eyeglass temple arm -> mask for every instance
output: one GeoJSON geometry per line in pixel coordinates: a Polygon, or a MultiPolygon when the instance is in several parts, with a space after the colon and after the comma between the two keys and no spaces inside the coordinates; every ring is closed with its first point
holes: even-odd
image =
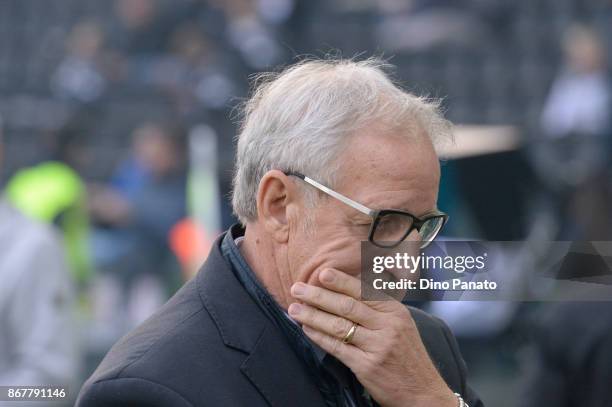
{"type": "Polygon", "coordinates": [[[287,172],[286,175],[291,176],[295,176],[301,179],[327,194],[337,199],[359,211],[369,216],[374,216],[375,211],[335,191],[302,174],[294,172],[287,172]]]}

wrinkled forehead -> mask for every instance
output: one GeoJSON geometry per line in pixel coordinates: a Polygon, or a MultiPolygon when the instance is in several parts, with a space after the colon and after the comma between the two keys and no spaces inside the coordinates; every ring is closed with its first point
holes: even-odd
{"type": "Polygon", "coordinates": [[[361,188],[371,188],[382,187],[393,190],[408,189],[418,185],[420,189],[429,186],[437,188],[440,175],[439,161],[430,138],[423,132],[413,132],[407,133],[395,132],[389,133],[377,132],[376,128],[364,130],[354,135],[347,143],[346,149],[339,155],[339,163],[338,184],[346,187],[361,188]]]}

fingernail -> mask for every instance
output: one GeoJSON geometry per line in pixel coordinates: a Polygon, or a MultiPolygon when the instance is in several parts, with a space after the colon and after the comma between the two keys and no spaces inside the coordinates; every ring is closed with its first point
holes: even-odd
{"type": "Polygon", "coordinates": [[[288,309],[289,314],[292,315],[299,315],[302,309],[301,305],[297,303],[291,303],[288,309]]]}
{"type": "Polygon", "coordinates": [[[326,269],[321,272],[321,278],[323,282],[325,282],[329,283],[333,282],[335,278],[335,274],[332,270],[328,269],[326,269]]]}
{"type": "Polygon", "coordinates": [[[306,290],[306,287],[304,283],[298,282],[293,285],[292,290],[293,295],[295,295],[300,296],[304,294],[306,290]]]}

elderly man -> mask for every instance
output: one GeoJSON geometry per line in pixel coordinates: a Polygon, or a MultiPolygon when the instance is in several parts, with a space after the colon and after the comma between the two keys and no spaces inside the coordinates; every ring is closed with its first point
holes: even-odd
{"type": "Polygon", "coordinates": [[[243,127],[239,136],[233,198],[234,211],[241,221],[218,239],[202,269],[158,313],[115,345],[81,391],[78,406],[403,406],[454,407],[483,405],[466,384],[466,368],[451,332],[441,321],[395,301],[362,301],[360,294],[360,241],[382,239],[431,241],[442,226],[446,216],[435,209],[440,172],[434,145],[450,135],[450,125],[438,113],[437,107],[397,88],[385,74],[379,61],[304,61],[275,76],[264,77],[245,107],[243,127]]]}

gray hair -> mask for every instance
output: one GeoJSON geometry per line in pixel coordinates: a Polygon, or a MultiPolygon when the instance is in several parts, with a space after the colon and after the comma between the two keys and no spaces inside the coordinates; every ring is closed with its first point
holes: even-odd
{"type": "Polygon", "coordinates": [[[382,123],[409,135],[418,133],[421,128],[431,139],[436,149],[445,140],[452,140],[451,124],[440,113],[439,102],[425,99],[403,91],[384,72],[390,66],[376,57],[361,61],[343,59],[323,60],[306,60],[291,66],[280,73],[263,73],[256,78],[254,94],[243,106],[241,130],[238,136],[236,166],[233,181],[232,209],[243,224],[257,219],[256,201],[259,184],[265,173],[273,169],[297,171],[333,188],[339,164],[336,159],[351,135],[369,125],[382,123]]]}

